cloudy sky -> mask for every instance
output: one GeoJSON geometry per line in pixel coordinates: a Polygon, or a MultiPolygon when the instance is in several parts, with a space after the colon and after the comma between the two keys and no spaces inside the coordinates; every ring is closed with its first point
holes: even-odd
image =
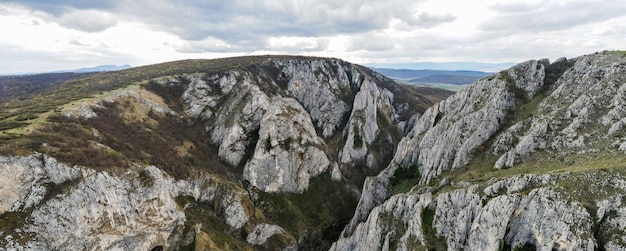
{"type": "Polygon", "coordinates": [[[246,55],[273,54],[290,54],[335,57],[362,64],[381,63],[476,61],[492,63],[515,62],[539,58],[555,59],[562,56],[572,57],[604,50],[626,49],[626,0],[477,0],[473,1],[453,0],[184,0],[113,0],[103,1],[69,0],[51,1],[47,0],[13,1],[0,0],[0,74],[43,71],[80,68],[106,64],[129,64],[135,66],[188,58],[209,58],[246,55]]]}

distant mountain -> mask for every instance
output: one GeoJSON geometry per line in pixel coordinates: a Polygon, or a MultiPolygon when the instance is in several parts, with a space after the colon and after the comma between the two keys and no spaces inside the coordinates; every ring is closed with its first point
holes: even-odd
{"type": "Polygon", "coordinates": [[[372,68],[375,70],[390,78],[410,83],[440,83],[458,85],[463,85],[471,83],[481,78],[491,74],[486,72],[465,70],[421,70],[401,69],[379,68],[372,68]]]}
{"type": "Polygon", "coordinates": [[[114,71],[121,70],[131,68],[131,66],[129,65],[99,65],[101,66],[97,66],[88,68],[84,68],[68,70],[62,70],[51,72],[54,73],[61,73],[72,72],[76,73],[97,72],[114,71]]]}
{"type": "Polygon", "coordinates": [[[492,74],[487,72],[466,70],[424,70],[404,69],[382,68],[371,68],[374,70],[388,77],[398,79],[411,79],[427,77],[433,75],[456,75],[475,76],[482,77],[492,74]]]}
{"type": "Polygon", "coordinates": [[[499,63],[466,62],[416,62],[412,63],[378,63],[366,64],[366,66],[376,68],[410,69],[415,70],[429,69],[436,70],[450,70],[448,71],[463,70],[479,71],[488,72],[497,72],[510,67],[516,64],[511,62],[499,63]]]}
{"type": "Polygon", "coordinates": [[[483,77],[483,76],[458,75],[447,74],[433,74],[435,75],[430,75],[426,77],[413,79],[408,81],[410,83],[441,83],[457,85],[464,85],[469,84],[483,77]]]}

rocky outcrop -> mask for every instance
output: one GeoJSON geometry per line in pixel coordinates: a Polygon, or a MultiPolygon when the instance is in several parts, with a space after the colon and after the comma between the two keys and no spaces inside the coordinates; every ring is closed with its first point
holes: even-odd
{"type": "MultiPolygon", "coordinates": [[[[2,135],[11,145],[3,148],[3,153],[14,154],[44,153],[22,158],[4,157],[0,171],[3,181],[0,194],[0,229],[3,247],[41,249],[77,249],[88,248],[146,250],[159,246],[171,248],[249,249],[253,247],[272,250],[330,246],[339,227],[346,221],[356,203],[354,199],[366,175],[376,174],[387,165],[399,140],[410,122],[434,102],[449,94],[428,89],[433,96],[421,96],[419,88],[400,85],[364,67],[333,59],[281,56],[266,56],[205,60],[185,60],[75,80],[74,85],[84,84],[79,95],[66,90],[57,96],[72,102],[40,116],[41,122],[23,139],[2,135]],[[327,195],[333,198],[320,204],[320,212],[306,213],[302,196],[323,197],[327,195]],[[293,223],[280,220],[285,215],[298,215],[293,223]],[[66,164],[45,164],[56,159],[66,164]],[[320,215],[331,218],[319,221],[320,215]],[[340,200],[340,206],[329,205],[340,200]],[[277,207],[293,205],[284,210],[277,207]]],[[[9,126],[23,125],[10,121],[9,126]]]]}
{"type": "MultiPolygon", "coordinates": [[[[448,250],[497,250],[507,247],[511,248],[532,247],[538,250],[593,250],[599,245],[594,224],[600,223],[600,228],[612,226],[616,221],[599,220],[603,218],[602,211],[595,215],[579,201],[570,201],[570,196],[555,183],[566,176],[544,176],[522,175],[498,181],[484,189],[490,191],[498,191],[497,195],[482,195],[477,185],[449,192],[437,193],[432,190],[414,191],[404,194],[395,195],[373,209],[364,223],[358,225],[353,234],[348,237],[342,236],[333,246],[332,250],[413,250],[419,247],[428,247],[435,248],[444,243],[448,250]],[[513,184],[527,184],[515,192],[506,192],[506,187],[496,190],[493,186],[500,187],[502,183],[513,184]],[[429,210],[434,215],[428,216],[429,210]]],[[[624,248],[624,242],[620,240],[603,243],[605,248],[612,247],[624,248]]],[[[615,213],[625,209],[619,206],[612,209],[615,213]]],[[[623,178],[615,178],[611,182],[624,182],[623,178]]],[[[609,207],[606,201],[597,201],[609,207]]],[[[621,214],[616,213],[614,217],[619,218],[621,214]]]]}
{"type": "Polygon", "coordinates": [[[263,191],[272,192],[301,192],[308,188],[309,179],[327,170],[330,162],[324,151],[324,141],[318,137],[309,116],[303,108],[296,100],[289,98],[276,98],[271,100],[269,108],[261,120],[260,124],[259,137],[253,156],[244,168],[243,178],[263,191]]]}
{"type": "Polygon", "coordinates": [[[526,96],[533,96],[542,85],[546,61],[529,61],[490,77],[484,78],[430,108],[421,116],[417,117],[412,129],[399,143],[392,161],[384,172],[364,184],[363,193],[355,216],[345,230],[347,235],[360,222],[365,220],[369,211],[387,198],[387,192],[388,180],[397,168],[407,168],[411,165],[417,165],[421,176],[421,183],[427,183],[445,171],[462,167],[468,164],[478,150],[503,127],[509,115],[519,104],[515,92],[519,92],[526,96]],[[523,80],[515,81],[510,75],[520,76],[523,80]],[[531,69],[525,74],[522,69],[531,69]]]}
{"type": "Polygon", "coordinates": [[[427,183],[445,171],[459,168],[468,164],[477,152],[484,151],[485,143],[499,132],[505,125],[510,115],[521,103],[517,100],[521,97],[532,99],[542,86],[545,74],[546,60],[526,62],[494,75],[480,80],[456,94],[428,109],[415,124],[409,135],[400,142],[394,158],[395,164],[406,166],[417,163],[422,174],[421,183],[427,183]]]}
{"type": "MultiPolygon", "coordinates": [[[[363,163],[364,167],[371,168],[378,166],[375,161],[383,155],[385,151],[379,151],[383,149],[372,149],[376,139],[381,140],[393,145],[393,140],[388,132],[380,134],[381,130],[379,127],[380,120],[384,120],[388,121],[393,119],[396,113],[392,104],[393,100],[393,93],[384,89],[378,88],[375,83],[370,80],[365,80],[361,85],[359,92],[355,95],[354,100],[353,109],[346,127],[347,133],[346,142],[341,152],[340,159],[342,165],[347,166],[352,166],[356,163],[363,163]]],[[[388,125],[393,124],[387,121],[388,125]]]]}
{"type": "Polygon", "coordinates": [[[249,226],[258,237],[249,237],[251,245],[261,245],[270,237],[276,234],[290,236],[279,228],[253,224],[259,219],[258,213],[251,210],[248,195],[243,189],[210,176],[203,176],[194,180],[175,180],[155,167],[135,167],[119,173],[98,172],[85,168],[68,166],[58,163],[54,159],[41,154],[24,157],[0,158],[0,179],[2,186],[3,199],[1,205],[4,213],[13,213],[18,219],[2,218],[3,232],[2,246],[12,249],[75,249],[92,248],[138,250],[149,250],[156,246],[169,247],[178,247],[186,245],[184,228],[186,221],[185,205],[179,205],[176,201],[179,197],[189,196],[199,203],[207,203],[215,205],[215,213],[232,231],[249,226]],[[16,225],[7,225],[16,221],[21,221],[16,225]]]}
{"type": "MultiPolygon", "coordinates": [[[[396,217],[391,219],[381,217],[379,213],[399,196],[426,196],[429,210],[435,210],[432,225],[422,225],[416,236],[430,236],[419,240],[416,245],[439,249],[433,244],[445,242],[448,250],[489,250],[527,246],[545,250],[591,250],[600,246],[606,248],[622,248],[625,242],[602,237],[606,232],[596,235],[598,224],[608,227],[612,221],[595,211],[611,204],[595,197],[618,196],[621,192],[599,187],[594,193],[579,185],[592,181],[604,185],[603,176],[611,183],[622,183],[621,175],[606,177],[590,168],[590,164],[576,164],[579,159],[620,158],[616,153],[624,145],[621,132],[625,115],[622,103],[626,69],[623,57],[618,53],[607,52],[584,56],[574,59],[560,59],[551,64],[547,60],[529,61],[480,80],[429,109],[421,116],[416,117],[413,127],[400,142],[392,162],[379,175],[367,179],[356,213],[334,246],[338,250],[353,247],[358,249],[360,243],[370,243],[382,250],[387,250],[387,244],[401,243],[399,236],[403,236],[409,223],[405,218],[396,217]],[[571,167],[579,172],[584,171],[587,181],[579,181],[572,187],[567,177],[577,177],[569,173],[550,175],[523,175],[486,182],[475,178],[486,173],[508,168],[513,169],[502,173],[515,173],[516,166],[530,161],[520,172],[542,167],[542,161],[551,161],[544,167],[561,172],[571,167]],[[409,192],[389,197],[394,185],[389,180],[398,179],[396,169],[408,169],[416,167],[419,171],[419,182],[409,192]],[[384,236],[390,224],[395,224],[393,231],[401,233],[384,236]],[[452,192],[439,192],[448,188],[459,189],[452,192]],[[458,176],[470,180],[459,180],[458,176]],[[599,203],[603,206],[590,206],[599,203]]],[[[621,170],[621,165],[615,164],[593,164],[621,170]]],[[[614,208],[612,216],[619,218],[619,209],[614,208]]],[[[410,208],[415,204],[404,204],[397,207],[410,208]]],[[[621,239],[622,231],[612,237],[621,239]]]]}
{"type": "Polygon", "coordinates": [[[567,61],[560,61],[561,64],[568,64],[573,65],[557,80],[555,89],[535,108],[540,112],[521,122],[520,127],[502,137],[510,137],[515,144],[496,144],[494,148],[501,148],[507,151],[501,155],[495,164],[495,168],[512,167],[536,151],[545,150],[555,155],[568,155],[574,153],[597,152],[621,146],[624,142],[617,133],[622,125],[622,120],[626,115],[622,102],[626,79],[623,74],[626,70],[626,66],[622,60],[616,60],[615,55],[605,54],[596,54],[582,57],[567,61]]]}
{"type": "Polygon", "coordinates": [[[422,231],[422,215],[424,210],[432,202],[432,197],[430,193],[421,194],[411,193],[393,196],[380,206],[374,208],[369,215],[367,221],[357,226],[350,238],[342,236],[331,248],[331,250],[413,250],[419,245],[424,242],[424,235],[422,231]]]}
{"type": "Polygon", "coordinates": [[[162,85],[186,85],[182,99],[185,104],[187,115],[204,120],[212,142],[218,146],[220,159],[232,166],[245,166],[244,177],[262,190],[270,192],[301,192],[308,187],[308,179],[324,171],[332,163],[337,162],[339,168],[333,170],[337,179],[337,169],[345,176],[350,176],[354,169],[365,168],[364,173],[374,173],[383,168],[392,155],[394,146],[406,121],[400,120],[398,106],[404,111],[416,109],[415,105],[420,102],[417,96],[408,96],[383,77],[338,60],[307,60],[286,58],[282,60],[271,60],[247,68],[211,74],[190,74],[177,77],[165,77],[154,81],[162,85]],[[394,101],[395,93],[403,93],[406,102],[394,101]],[[246,154],[252,154],[252,159],[245,159],[246,154]],[[332,140],[333,148],[326,140],[332,140]],[[339,143],[334,137],[341,136],[339,143]]]}
{"type": "Polygon", "coordinates": [[[320,134],[326,138],[334,135],[345,121],[345,115],[350,112],[350,99],[352,99],[352,90],[359,87],[359,83],[360,73],[353,67],[343,64],[338,60],[327,61],[315,60],[311,61],[305,60],[287,60],[285,61],[277,61],[276,66],[280,69],[284,79],[287,83],[287,91],[288,95],[298,100],[309,113],[312,120],[320,130],[320,134]]]}
{"type": "Polygon", "coordinates": [[[58,186],[62,184],[76,179],[84,175],[80,169],[68,167],[62,164],[58,164],[55,159],[40,155],[23,158],[0,158],[0,181],[0,214],[26,209],[38,204],[43,200],[50,187],[58,186]]]}

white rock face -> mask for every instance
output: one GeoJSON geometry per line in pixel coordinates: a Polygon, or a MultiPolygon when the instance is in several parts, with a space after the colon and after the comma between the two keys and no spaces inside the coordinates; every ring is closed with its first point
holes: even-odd
{"type": "Polygon", "coordinates": [[[373,209],[366,222],[359,224],[348,239],[343,234],[338,241],[334,243],[330,250],[393,250],[389,248],[390,237],[397,243],[396,250],[413,250],[415,246],[425,243],[422,231],[422,220],[421,215],[424,208],[428,207],[432,200],[431,193],[421,194],[409,193],[393,196],[382,205],[373,209]]]}
{"type": "Polygon", "coordinates": [[[68,167],[62,164],[58,164],[55,160],[44,155],[39,154],[26,157],[0,157],[0,213],[20,211],[31,207],[38,204],[49,190],[51,186],[63,184],[61,183],[76,179],[84,175],[79,169],[68,167]]]}
{"type": "MultiPolygon", "coordinates": [[[[149,250],[155,246],[175,247],[180,245],[182,226],[186,221],[184,211],[173,200],[179,196],[191,196],[198,201],[212,203],[219,209],[216,213],[233,230],[239,229],[249,222],[250,216],[244,205],[243,201],[248,195],[243,189],[234,187],[209,176],[203,176],[198,179],[189,181],[183,180],[176,181],[156,167],[134,167],[121,174],[113,174],[106,172],[98,172],[85,168],[71,167],[58,163],[52,158],[39,154],[23,157],[0,157],[0,179],[2,186],[2,212],[24,212],[29,213],[23,225],[11,234],[3,233],[4,239],[3,245],[10,249],[54,249],[75,250],[79,249],[136,250],[149,250]],[[33,236],[23,245],[18,240],[28,235],[33,236]],[[55,192],[49,199],[43,200],[50,192],[55,192]]],[[[259,230],[257,234],[264,236],[269,234],[259,230]]]]}
{"type": "MultiPolygon", "coordinates": [[[[381,220],[380,210],[398,195],[389,198],[389,179],[398,167],[418,166],[421,176],[419,186],[424,186],[448,171],[447,175],[453,175],[455,171],[468,165],[475,156],[485,155],[496,160],[493,169],[513,168],[520,163],[547,155],[553,158],[575,154],[613,153],[626,150],[626,140],[622,132],[626,124],[626,109],[623,104],[626,96],[626,61],[623,56],[607,53],[601,53],[570,60],[562,59],[550,66],[546,60],[525,62],[510,69],[478,81],[429,109],[415,121],[411,130],[399,143],[393,160],[387,168],[377,176],[366,180],[357,210],[334,247],[338,250],[348,249],[357,242],[370,243],[382,251],[398,242],[398,234],[385,235],[388,224],[396,224],[395,230],[403,232],[407,222],[398,223],[398,218],[381,220]],[[552,79],[549,87],[544,84],[544,76],[554,75],[558,66],[567,71],[557,80],[552,79]],[[363,228],[371,235],[363,234],[363,228]]],[[[586,177],[575,181],[565,179],[572,174],[546,175],[521,175],[508,179],[492,180],[480,187],[461,182],[452,184],[456,191],[444,193],[433,193],[430,207],[436,210],[433,228],[437,230],[436,236],[445,239],[448,250],[497,250],[506,245],[512,248],[527,245],[536,247],[540,250],[591,250],[602,244],[606,248],[621,250],[626,244],[621,229],[617,235],[609,232],[622,227],[617,222],[622,219],[621,205],[600,200],[608,194],[620,194],[605,187],[620,187],[624,178],[619,175],[607,176],[591,171],[586,177]],[[577,186],[593,182],[605,185],[574,191],[559,186],[573,181],[577,186]],[[600,203],[597,215],[589,204],[600,203]],[[601,210],[611,210],[610,217],[604,217],[601,210]],[[601,225],[598,231],[592,230],[593,223],[601,225]],[[601,242],[596,238],[595,233],[606,237],[601,242]],[[589,195],[590,191],[599,191],[597,195],[589,195]]],[[[432,193],[425,188],[414,188],[407,195],[417,192],[432,193]]]]}
{"type": "Polygon", "coordinates": [[[467,237],[467,247],[470,250],[499,250],[504,244],[502,238],[506,233],[507,229],[508,221],[502,219],[510,218],[518,204],[519,198],[517,195],[503,195],[492,199],[481,209],[479,205],[474,209],[479,209],[469,230],[467,237]]]}
{"type": "Polygon", "coordinates": [[[260,224],[255,226],[252,232],[248,234],[246,241],[251,244],[256,245],[264,245],[271,236],[278,234],[286,234],[286,232],[280,227],[276,225],[268,224],[260,224]]]}
{"type": "Polygon", "coordinates": [[[244,168],[243,178],[261,190],[269,192],[302,192],[308,188],[309,179],[325,171],[330,165],[329,159],[321,149],[324,143],[322,139],[318,137],[309,116],[304,109],[294,98],[275,98],[270,101],[270,105],[260,123],[259,137],[253,157],[244,168]]]}
{"type": "Polygon", "coordinates": [[[435,198],[435,218],[432,226],[436,228],[436,236],[444,236],[447,242],[447,247],[452,250],[459,250],[463,248],[465,244],[474,220],[481,209],[481,198],[476,192],[478,186],[473,186],[467,189],[464,189],[442,194],[435,198]]]}
{"type": "MultiPolygon", "coordinates": [[[[435,194],[429,191],[419,194],[414,191],[404,194],[395,195],[373,209],[365,222],[360,223],[350,235],[343,234],[338,241],[333,244],[332,250],[387,250],[389,243],[395,243],[397,250],[413,250],[418,247],[427,245],[428,241],[425,236],[423,224],[431,224],[435,236],[445,240],[448,250],[497,250],[508,244],[511,248],[530,245],[540,250],[594,250],[597,244],[592,228],[594,215],[590,215],[586,208],[577,202],[570,202],[564,194],[557,192],[550,187],[560,177],[521,175],[509,179],[497,180],[495,184],[528,184],[521,189],[532,189],[527,194],[519,191],[496,195],[479,195],[476,185],[450,192],[435,194]],[[425,223],[421,213],[428,207],[434,208],[435,213],[433,222],[425,223]]],[[[611,204],[606,200],[600,207],[614,212],[625,212],[624,207],[620,204],[611,204]]],[[[613,218],[602,225],[619,228],[623,213],[613,213],[613,218]]],[[[604,244],[608,247],[621,247],[622,240],[604,244]]],[[[625,181],[617,177],[613,182],[625,181]]]]}
{"type": "MultiPolygon", "coordinates": [[[[386,118],[378,118],[378,111],[388,111],[388,114],[395,114],[394,109],[392,105],[393,97],[392,93],[383,89],[379,88],[369,79],[365,79],[361,85],[359,92],[355,95],[353,109],[347,127],[346,125],[347,135],[346,142],[341,152],[341,164],[349,166],[356,162],[363,162],[366,156],[373,156],[369,147],[376,139],[379,133],[379,126],[378,128],[379,119],[388,119],[386,118]]],[[[365,161],[365,166],[369,168],[373,166],[370,161],[365,161]]]]}
{"type": "Polygon", "coordinates": [[[407,167],[411,165],[417,165],[421,175],[420,183],[427,183],[444,171],[463,167],[473,158],[474,152],[499,131],[505,122],[506,116],[518,106],[514,90],[519,89],[528,90],[527,95],[535,93],[535,88],[539,88],[543,82],[544,61],[528,61],[510,69],[508,74],[514,74],[521,75],[520,69],[532,69],[523,78],[532,82],[511,82],[501,73],[489,78],[482,79],[469,86],[430,108],[421,116],[417,117],[412,129],[399,143],[392,161],[387,168],[376,177],[365,181],[361,197],[354,216],[344,231],[348,234],[355,228],[357,223],[364,221],[367,217],[370,210],[384,201],[388,196],[388,180],[398,166],[407,167]]]}
{"type": "Polygon", "coordinates": [[[303,105],[303,106],[310,114],[312,120],[317,127],[321,128],[321,135],[326,138],[333,135],[341,124],[345,114],[349,112],[349,104],[342,100],[351,96],[351,89],[355,82],[350,80],[347,74],[343,69],[341,63],[335,60],[325,61],[316,60],[312,61],[304,60],[287,60],[275,62],[277,66],[282,69],[282,72],[288,81],[288,92],[303,105]]]}
{"type": "Polygon", "coordinates": [[[544,61],[528,61],[496,75],[479,80],[456,94],[428,109],[415,124],[409,135],[399,143],[394,159],[395,163],[407,166],[415,162],[419,166],[423,184],[447,170],[454,169],[467,165],[473,157],[475,151],[481,147],[502,128],[509,113],[516,108],[518,104],[515,92],[519,90],[531,98],[543,84],[544,68],[544,61]],[[513,80],[511,76],[519,76],[519,80],[513,80]]]}
{"type": "Polygon", "coordinates": [[[153,168],[147,170],[153,178],[153,186],[145,187],[138,183],[102,172],[85,177],[72,191],[60,197],[52,199],[34,210],[29,217],[32,223],[25,227],[25,231],[37,233],[40,239],[52,247],[67,249],[80,249],[84,247],[105,247],[115,249],[124,249],[145,250],[157,246],[169,246],[167,242],[175,227],[185,222],[184,213],[177,207],[169,190],[170,181],[165,179],[159,169],[153,168]]]}
{"type": "Polygon", "coordinates": [[[559,198],[559,194],[548,188],[540,188],[531,191],[529,194],[521,199],[520,204],[524,210],[515,215],[516,217],[510,220],[510,231],[506,237],[506,241],[512,246],[521,246],[527,244],[531,244],[541,250],[593,250],[596,244],[594,240],[591,236],[591,227],[593,223],[590,215],[579,203],[570,203],[559,198]]]}
{"type": "Polygon", "coordinates": [[[220,106],[217,111],[214,119],[218,122],[212,124],[211,135],[214,144],[219,145],[219,149],[218,156],[232,166],[236,166],[240,164],[246,152],[246,147],[250,144],[252,140],[250,135],[259,128],[260,121],[269,107],[269,98],[256,85],[252,85],[247,79],[237,84],[238,90],[232,91],[228,98],[233,100],[233,102],[227,102],[225,106],[220,106]]]}
{"type": "MultiPolygon", "coordinates": [[[[326,170],[332,161],[338,163],[338,169],[333,169],[333,178],[338,179],[355,166],[362,166],[373,172],[387,165],[381,160],[385,155],[392,156],[394,142],[389,131],[402,131],[398,124],[407,122],[396,120],[397,112],[393,104],[394,95],[391,91],[376,85],[383,80],[381,76],[365,73],[359,68],[338,60],[318,60],[282,59],[265,62],[258,73],[245,70],[233,70],[213,75],[190,74],[182,76],[189,83],[182,97],[187,115],[204,120],[212,142],[218,146],[220,159],[232,166],[245,166],[244,177],[262,190],[274,192],[300,192],[308,188],[308,180],[326,170]],[[339,153],[329,152],[323,139],[337,137],[341,132],[343,136],[341,142],[339,153]],[[243,158],[252,148],[254,158],[247,160],[243,158]],[[381,120],[385,121],[386,128],[379,128],[381,120]],[[376,142],[382,142],[387,145],[371,146],[376,142]],[[304,134],[296,137],[301,130],[304,134]],[[270,142],[264,142],[269,136],[270,142]],[[286,149],[281,150],[278,145],[286,149]]],[[[177,78],[163,78],[156,81],[162,85],[180,84],[181,80],[177,78]]],[[[406,109],[410,109],[409,104],[401,104],[406,109]]]]}
{"type": "Polygon", "coordinates": [[[519,142],[503,148],[508,150],[500,156],[494,168],[512,167],[534,152],[541,150],[548,150],[555,154],[565,155],[575,153],[595,152],[607,149],[611,145],[617,148],[625,142],[618,133],[623,127],[623,120],[626,116],[626,111],[623,104],[626,78],[623,74],[626,70],[623,60],[610,55],[599,54],[584,56],[571,61],[575,64],[557,81],[555,90],[537,106],[537,112],[523,122],[525,126],[513,134],[510,139],[519,142]]]}

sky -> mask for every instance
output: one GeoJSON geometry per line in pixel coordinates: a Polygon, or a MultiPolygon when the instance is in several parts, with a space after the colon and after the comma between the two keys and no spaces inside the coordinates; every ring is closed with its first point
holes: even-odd
{"type": "Polygon", "coordinates": [[[13,1],[0,0],[0,74],[8,74],[82,68],[108,64],[137,66],[176,60],[198,58],[213,58],[250,55],[281,54],[333,57],[360,64],[379,64],[425,62],[481,62],[488,63],[521,62],[531,59],[573,57],[605,50],[626,50],[626,0],[476,0],[472,1],[454,0],[221,0],[115,0],[100,1],[68,0],[51,1],[47,0],[13,1]]]}

